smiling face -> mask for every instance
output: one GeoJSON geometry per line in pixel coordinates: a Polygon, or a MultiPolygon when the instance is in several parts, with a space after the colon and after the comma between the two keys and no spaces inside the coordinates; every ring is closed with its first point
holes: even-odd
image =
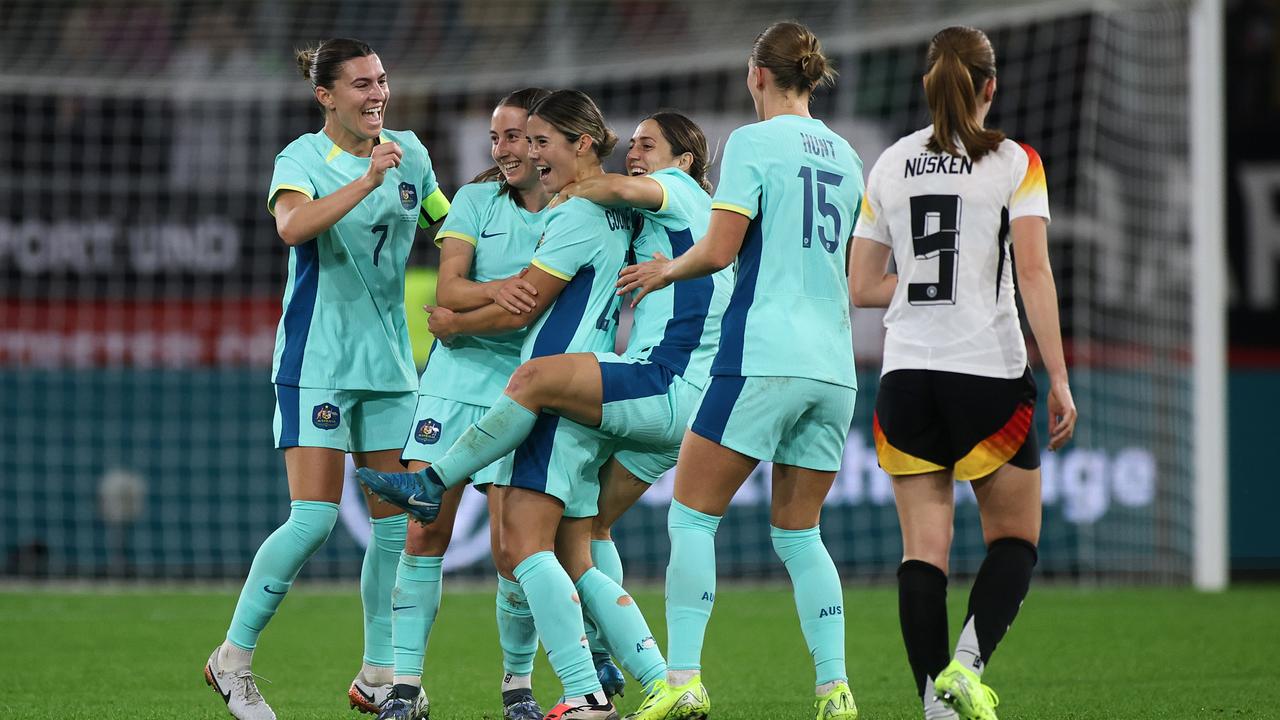
{"type": "Polygon", "coordinates": [[[530,152],[529,157],[538,174],[542,186],[549,193],[557,193],[567,184],[577,179],[577,152],[578,144],[572,143],[560,131],[537,115],[530,115],[527,122],[527,130],[530,143],[530,152]]]}
{"type": "Polygon", "coordinates": [[[332,124],[334,130],[344,133],[361,142],[376,138],[382,131],[386,105],[390,96],[386,73],[378,56],[374,55],[350,58],[343,63],[342,71],[332,88],[316,87],[316,97],[326,109],[326,125],[332,124]]]}
{"type": "Polygon", "coordinates": [[[674,155],[672,146],[666,139],[657,121],[653,119],[646,119],[638,125],[631,139],[626,159],[626,170],[629,175],[646,175],[668,167],[677,167],[687,171],[688,163],[681,160],[690,154],[686,153],[678,157],[674,155]]]}
{"type": "Polygon", "coordinates": [[[519,190],[529,190],[540,181],[530,158],[530,142],[525,130],[529,112],[523,108],[512,106],[501,106],[494,110],[491,120],[490,136],[491,142],[491,155],[509,185],[519,190]]]}

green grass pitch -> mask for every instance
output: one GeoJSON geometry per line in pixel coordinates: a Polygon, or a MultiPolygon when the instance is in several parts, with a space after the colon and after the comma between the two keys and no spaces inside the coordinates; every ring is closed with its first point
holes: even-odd
{"type": "MultiPolygon", "coordinates": [[[[1280,706],[1274,691],[1280,680],[1275,653],[1280,646],[1280,586],[1240,588],[1221,595],[1174,589],[1081,590],[1034,586],[1014,629],[995,656],[985,678],[1001,694],[1003,719],[1279,718],[1280,706]]],[[[81,593],[0,591],[0,628],[5,646],[0,656],[0,717],[46,719],[229,718],[219,697],[204,685],[201,666],[224,632],[235,602],[234,592],[179,592],[136,590],[81,593]]],[[[717,600],[703,660],[716,720],[812,719],[812,670],[788,590],[724,586],[717,600]]],[[[344,694],[362,655],[358,591],[309,590],[304,583],[292,593],[263,637],[254,670],[272,681],[260,686],[281,719],[354,718],[344,694]]],[[[446,593],[427,656],[426,682],[434,720],[501,718],[497,701],[500,668],[492,592],[446,593]]],[[[901,720],[920,718],[899,635],[895,590],[852,588],[846,591],[848,662],[855,696],[864,720],[901,720]]],[[[560,688],[542,657],[534,678],[535,695],[549,708],[560,688]]],[[[665,640],[660,591],[636,594],[660,642],[665,640]]],[[[951,589],[953,637],[963,612],[967,588],[951,589]]],[[[625,713],[642,699],[634,681],[619,706],[625,713]]]]}

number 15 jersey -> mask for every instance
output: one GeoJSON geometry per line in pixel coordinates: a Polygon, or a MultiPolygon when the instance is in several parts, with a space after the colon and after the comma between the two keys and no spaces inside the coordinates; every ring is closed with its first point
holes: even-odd
{"type": "Polygon", "coordinates": [[[1034,149],[1007,139],[976,163],[961,148],[958,156],[930,152],[926,146],[933,132],[931,125],[901,139],[882,154],[872,169],[854,235],[892,246],[899,281],[884,321],[887,329],[882,374],[901,369],[937,370],[1008,379],[1022,377],[1028,361],[1015,303],[1008,230],[1013,219],[1028,216],[1049,218],[1044,169],[1034,149]]]}
{"type": "Polygon", "coordinates": [[[819,120],[793,115],[782,115],[734,130],[727,141],[712,209],[738,212],[751,220],[737,259],[735,285],[722,321],[720,346],[712,366],[711,375],[803,377],[856,389],[845,262],[847,242],[855,222],[863,189],[862,163],[849,144],[819,120]]]}

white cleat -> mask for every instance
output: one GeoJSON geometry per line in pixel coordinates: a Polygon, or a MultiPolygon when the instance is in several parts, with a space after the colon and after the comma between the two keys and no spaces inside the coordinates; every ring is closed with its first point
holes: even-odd
{"type": "Polygon", "coordinates": [[[226,704],[228,710],[232,716],[241,720],[276,720],[276,715],[265,701],[258,689],[252,671],[248,668],[236,671],[224,670],[220,667],[219,660],[220,646],[213,651],[204,669],[204,676],[207,684],[218,692],[226,704]]]}
{"type": "Polygon", "coordinates": [[[386,702],[391,695],[393,687],[391,684],[379,685],[365,682],[362,675],[358,674],[352,682],[348,692],[350,707],[364,713],[376,715],[380,713],[382,705],[386,702]]]}

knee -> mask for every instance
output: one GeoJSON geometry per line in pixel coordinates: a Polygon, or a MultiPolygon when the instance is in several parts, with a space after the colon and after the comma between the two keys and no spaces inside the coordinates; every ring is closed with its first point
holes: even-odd
{"type": "Polygon", "coordinates": [[[338,506],[332,503],[313,501],[295,501],[292,505],[290,514],[286,524],[291,529],[296,540],[309,554],[317,551],[327,539],[336,523],[338,515],[338,506]]]}
{"type": "Polygon", "coordinates": [[[509,534],[505,533],[499,537],[499,541],[494,548],[494,560],[497,571],[508,578],[515,578],[515,568],[528,557],[529,553],[524,552],[522,545],[507,538],[509,534]]]}
{"type": "Polygon", "coordinates": [[[451,528],[444,527],[442,523],[434,523],[424,526],[411,521],[405,544],[405,551],[411,555],[427,557],[441,557],[448,549],[451,537],[451,528]]]}
{"type": "Polygon", "coordinates": [[[528,399],[534,395],[543,376],[539,361],[531,360],[522,364],[514,371],[506,387],[506,394],[514,399],[528,399]]]}
{"type": "Polygon", "coordinates": [[[918,530],[909,534],[905,533],[903,538],[904,550],[903,559],[908,560],[914,559],[926,562],[947,572],[950,550],[954,532],[951,525],[930,528],[926,530],[918,530]]]}

